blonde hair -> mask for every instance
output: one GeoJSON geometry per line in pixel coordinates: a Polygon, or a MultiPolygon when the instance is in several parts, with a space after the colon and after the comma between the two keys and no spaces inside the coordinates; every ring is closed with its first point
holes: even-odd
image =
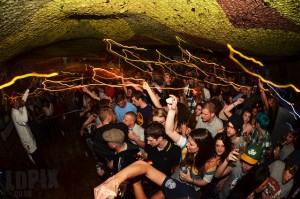
{"type": "Polygon", "coordinates": [[[152,118],[151,119],[153,122],[153,117],[156,117],[154,116],[161,118],[161,117],[166,118],[167,116],[167,112],[162,108],[157,108],[155,109],[154,109],[152,113],[152,118]]]}

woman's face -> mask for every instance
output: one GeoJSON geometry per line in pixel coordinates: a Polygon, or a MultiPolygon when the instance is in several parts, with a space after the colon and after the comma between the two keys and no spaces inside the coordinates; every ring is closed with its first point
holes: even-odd
{"type": "Polygon", "coordinates": [[[197,105],[195,109],[195,114],[196,116],[200,116],[201,115],[202,107],[199,105],[197,105]]]}
{"type": "Polygon", "coordinates": [[[199,150],[199,148],[196,143],[192,138],[191,136],[188,136],[188,142],[186,146],[187,150],[187,152],[191,153],[192,154],[196,154],[199,150]]]}
{"type": "Polygon", "coordinates": [[[220,156],[225,152],[225,148],[224,144],[222,140],[217,140],[215,144],[215,150],[217,155],[220,156]]]}
{"type": "Polygon", "coordinates": [[[243,115],[243,120],[245,124],[249,123],[249,122],[251,118],[251,113],[247,112],[246,111],[243,115]]]}

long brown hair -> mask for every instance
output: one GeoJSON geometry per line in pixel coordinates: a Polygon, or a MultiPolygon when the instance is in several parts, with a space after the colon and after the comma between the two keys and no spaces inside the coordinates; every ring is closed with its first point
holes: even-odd
{"type": "Polygon", "coordinates": [[[188,152],[187,153],[184,160],[182,160],[184,164],[191,166],[193,166],[198,169],[201,174],[205,173],[204,172],[204,168],[207,161],[211,159],[214,155],[214,141],[212,136],[210,132],[206,129],[202,128],[198,128],[191,131],[189,135],[195,142],[197,145],[199,149],[199,150],[194,158],[194,154],[192,154],[188,152]]]}

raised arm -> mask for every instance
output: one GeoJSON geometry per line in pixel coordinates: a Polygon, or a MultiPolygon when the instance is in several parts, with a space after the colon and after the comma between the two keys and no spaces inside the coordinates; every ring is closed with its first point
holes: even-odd
{"type": "Polygon", "coordinates": [[[25,92],[22,97],[22,99],[25,103],[27,101],[28,95],[33,86],[36,84],[37,80],[36,78],[33,78],[28,88],[25,92]]]}
{"type": "Polygon", "coordinates": [[[270,109],[269,108],[269,106],[267,98],[264,87],[263,88],[263,84],[260,80],[259,78],[258,80],[258,88],[260,89],[261,97],[262,101],[265,106],[266,110],[270,109]]]}
{"type": "Polygon", "coordinates": [[[148,93],[152,101],[156,108],[163,108],[158,99],[153,92],[149,86],[149,84],[145,81],[143,84],[143,89],[145,89],[148,93]]]}
{"type": "Polygon", "coordinates": [[[127,86],[132,86],[135,90],[139,90],[139,91],[143,92],[143,90],[141,86],[140,84],[139,86],[139,84],[128,81],[126,81],[125,84],[127,86]]]}
{"type": "Polygon", "coordinates": [[[125,86],[124,76],[123,69],[121,71],[121,78],[122,76],[121,80],[123,87],[124,90],[127,95],[127,86],[125,86]]]}
{"type": "Polygon", "coordinates": [[[94,99],[100,101],[101,100],[100,97],[89,91],[87,88],[83,86],[82,89],[82,90],[94,99]]]}
{"type": "Polygon", "coordinates": [[[83,124],[80,131],[80,135],[83,136],[84,130],[88,125],[94,121],[95,117],[92,113],[83,124]]]}
{"type": "Polygon", "coordinates": [[[225,117],[226,115],[228,118],[231,117],[232,113],[231,110],[240,104],[241,104],[245,101],[244,100],[243,98],[238,98],[236,102],[234,102],[226,107],[224,110],[225,117]]]}
{"type": "Polygon", "coordinates": [[[169,97],[168,100],[171,99],[171,100],[167,102],[169,110],[167,115],[165,127],[166,134],[176,143],[180,140],[181,135],[177,132],[175,130],[174,120],[177,108],[177,99],[174,95],[170,95],[170,99],[169,97]]]}
{"type": "Polygon", "coordinates": [[[238,159],[239,154],[237,150],[235,149],[231,151],[227,157],[217,169],[214,176],[217,178],[219,178],[226,175],[232,171],[232,167],[230,165],[229,167],[229,162],[231,161],[235,162],[239,160],[238,159]]]}
{"type": "Polygon", "coordinates": [[[137,161],[132,164],[118,172],[118,173],[101,184],[95,188],[94,189],[94,195],[95,199],[100,199],[113,198],[117,196],[118,190],[119,185],[129,179],[142,175],[146,175],[151,181],[160,186],[161,186],[163,182],[166,177],[166,175],[159,171],[155,169],[155,168],[143,161],[137,161]]]}

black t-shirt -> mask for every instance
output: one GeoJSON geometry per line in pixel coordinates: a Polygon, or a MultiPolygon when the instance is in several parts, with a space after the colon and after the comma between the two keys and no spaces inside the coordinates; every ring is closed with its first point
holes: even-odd
{"type": "Polygon", "coordinates": [[[145,151],[147,154],[147,161],[152,161],[152,166],[158,170],[162,172],[168,176],[172,175],[171,174],[172,169],[179,163],[180,159],[181,151],[179,147],[175,145],[171,142],[168,142],[168,143],[164,149],[160,151],[156,148],[158,147],[153,147],[147,144],[145,146],[145,151]]]}
{"type": "Polygon", "coordinates": [[[113,157],[113,173],[116,173],[123,169],[137,160],[136,158],[136,154],[140,151],[139,150],[138,148],[133,146],[134,145],[127,144],[127,149],[119,153],[115,153],[113,157]]]}
{"type": "Polygon", "coordinates": [[[125,142],[128,142],[128,127],[123,123],[111,123],[109,124],[108,124],[96,129],[93,140],[94,142],[94,144],[93,149],[97,156],[101,158],[104,158],[109,161],[112,160],[114,153],[114,151],[108,147],[107,143],[103,138],[103,134],[104,132],[114,128],[119,129],[123,131],[125,135],[125,142]]]}

